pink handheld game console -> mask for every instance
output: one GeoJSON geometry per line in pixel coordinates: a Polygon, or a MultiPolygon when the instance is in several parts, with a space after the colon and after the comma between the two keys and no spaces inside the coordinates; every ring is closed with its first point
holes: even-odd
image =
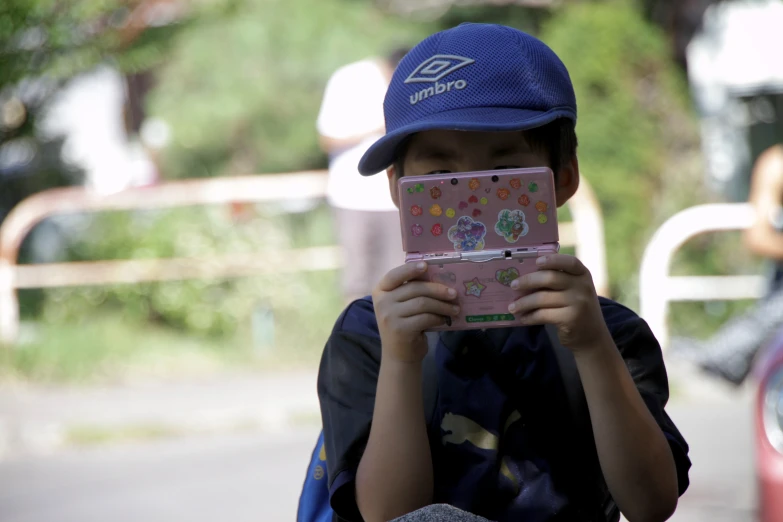
{"type": "Polygon", "coordinates": [[[405,262],[427,261],[429,267],[423,278],[457,289],[461,314],[450,323],[432,330],[460,330],[511,326],[517,323],[507,306],[523,294],[509,288],[512,280],[536,270],[536,257],[559,252],[559,241],[553,173],[548,167],[402,177],[398,182],[400,214],[405,262]]]}

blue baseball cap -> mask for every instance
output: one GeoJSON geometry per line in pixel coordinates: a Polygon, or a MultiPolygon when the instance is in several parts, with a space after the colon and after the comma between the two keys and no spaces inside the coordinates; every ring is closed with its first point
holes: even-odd
{"type": "Polygon", "coordinates": [[[575,122],[577,114],[575,93],[566,67],[555,53],[543,42],[519,30],[500,25],[465,23],[426,38],[410,51],[398,65],[388,88],[384,102],[386,133],[369,148],[359,162],[359,172],[364,175],[371,175],[384,170],[395,161],[399,145],[411,134],[428,130],[503,131],[525,130],[542,126],[559,118],[569,118],[575,122]]]}

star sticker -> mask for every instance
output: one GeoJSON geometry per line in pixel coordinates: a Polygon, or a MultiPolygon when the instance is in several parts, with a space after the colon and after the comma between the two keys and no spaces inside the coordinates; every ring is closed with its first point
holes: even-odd
{"type": "Polygon", "coordinates": [[[475,278],[472,280],[464,283],[466,287],[466,295],[471,295],[480,298],[482,291],[487,287],[479,282],[478,278],[475,278]]]}

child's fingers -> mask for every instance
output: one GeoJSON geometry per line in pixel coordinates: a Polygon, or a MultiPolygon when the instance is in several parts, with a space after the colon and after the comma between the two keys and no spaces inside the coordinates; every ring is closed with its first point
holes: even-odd
{"type": "Polygon", "coordinates": [[[423,314],[433,314],[441,316],[455,316],[459,314],[460,309],[457,305],[429,297],[423,296],[419,296],[398,304],[396,308],[396,314],[400,317],[407,318],[423,314]]]}
{"type": "Polygon", "coordinates": [[[525,275],[514,280],[511,284],[511,289],[527,292],[534,292],[542,289],[557,290],[566,290],[572,283],[573,276],[561,271],[551,270],[540,270],[525,275]]]}
{"type": "Polygon", "coordinates": [[[457,291],[439,283],[424,281],[410,281],[391,292],[390,295],[395,302],[403,302],[421,296],[442,300],[454,300],[457,296],[457,291]]]}
{"type": "Polygon", "coordinates": [[[406,263],[391,270],[379,281],[378,288],[384,292],[389,292],[403,285],[406,281],[410,281],[419,277],[428,270],[426,262],[418,262],[416,263],[406,263]]]}
{"type": "Polygon", "coordinates": [[[586,268],[576,257],[563,254],[552,254],[540,257],[535,261],[540,270],[558,270],[572,275],[579,276],[583,275],[588,272],[586,268]]]}
{"type": "Polygon", "coordinates": [[[538,291],[520,298],[509,305],[509,311],[515,314],[524,315],[542,309],[562,308],[568,305],[565,293],[561,292],[547,291],[538,291]]]}

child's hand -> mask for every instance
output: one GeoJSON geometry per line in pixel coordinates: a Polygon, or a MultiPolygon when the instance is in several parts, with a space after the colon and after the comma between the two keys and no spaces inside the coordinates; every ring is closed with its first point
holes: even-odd
{"type": "Polygon", "coordinates": [[[510,312],[519,316],[523,325],[550,324],[557,326],[561,342],[573,351],[577,351],[598,345],[608,337],[609,333],[604,321],[593,282],[589,271],[576,257],[562,254],[555,254],[537,258],[538,271],[523,276],[512,282],[511,287],[521,291],[525,294],[509,306],[510,312]]]}
{"type": "Polygon", "coordinates": [[[447,323],[450,318],[459,315],[459,308],[452,302],[456,297],[456,291],[442,284],[418,280],[427,270],[427,263],[407,263],[393,269],[385,275],[373,292],[374,308],[382,342],[383,357],[388,357],[401,362],[420,362],[427,353],[427,343],[423,332],[427,329],[447,323]]]}

